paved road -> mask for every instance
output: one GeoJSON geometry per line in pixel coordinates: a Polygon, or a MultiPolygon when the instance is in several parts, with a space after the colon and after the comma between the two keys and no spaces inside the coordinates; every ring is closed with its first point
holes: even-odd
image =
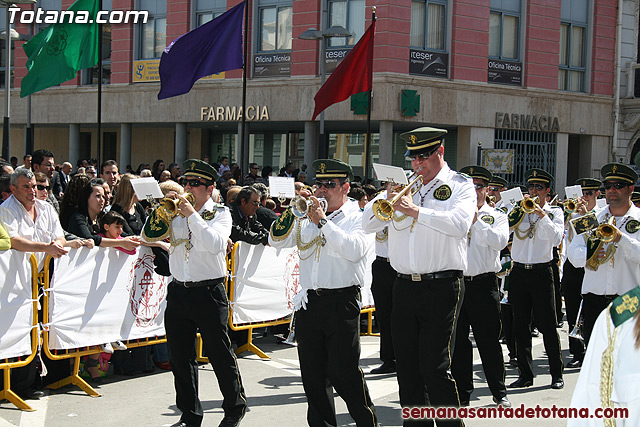
{"type": "MultiPolygon", "coordinates": [[[[169,426],[180,418],[176,409],[172,373],[158,370],[155,374],[133,377],[112,376],[98,389],[102,397],[90,398],[74,386],[55,391],[47,391],[48,395],[39,401],[28,401],[38,410],[29,413],[19,411],[6,401],[0,402],[0,427],[13,426],[29,427],[142,426],[156,427],[169,426]]],[[[271,360],[262,360],[250,353],[244,353],[238,360],[250,407],[242,423],[242,427],[302,427],[306,425],[306,402],[300,378],[299,365],[295,348],[276,343],[272,335],[265,338],[256,338],[255,343],[270,356],[271,360]]],[[[577,380],[577,370],[566,370],[565,375],[566,389],[558,391],[548,388],[551,380],[541,338],[533,338],[534,365],[538,374],[533,387],[510,392],[509,397],[515,407],[523,404],[532,407],[568,406],[577,380]]],[[[394,375],[366,375],[367,381],[382,426],[401,426],[397,383],[394,375]]],[[[221,398],[216,379],[210,365],[200,367],[200,393],[205,411],[204,426],[217,426],[222,417],[221,398]]],[[[466,426],[494,426],[498,424],[508,426],[564,426],[566,422],[560,419],[510,420],[474,420],[466,420],[466,426]]],[[[472,396],[471,407],[492,407],[491,395],[484,381],[479,359],[476,351],[475,378],[476,390],[472,396]]],[[[375,337],[362,337],[361,367],[365,373],[379,364],[378,355],[379,338],[375,337]]],[[[349,416],[343,401],[336,394],[336,408],[339,426],[355,425],[349,416]]],[[[569,360],[566,329],[560,333],[565,361],[569,360]]],[[[507,384],[516,379],[517,369],[507,368],[507,384]]]]}

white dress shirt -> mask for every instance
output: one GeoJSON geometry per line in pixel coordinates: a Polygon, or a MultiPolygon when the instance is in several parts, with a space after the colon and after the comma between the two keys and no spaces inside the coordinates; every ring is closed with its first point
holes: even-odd
{"type": "Polygon", "coordinates": [[[500,251],[506,247],[509,239],[509,228],[507,215],[485,203],[479,210],[477,220],[470,228],[467,252],[467,268],[464,273],[465,276],[474,276],[490,272],[496,273],[500,271],[502,266],[500,260],[500,251]]]}
{"type": "MultiPolygon", "coordinates": [[[[622,217],[616,217],[616,223],[622,234],[621,240],[617,243],[612,242],[603,244],[605,251],[609,245],[617,245],[613,259],[600,266],[596,272],[586,268],[582,286],[582,294],[590,293],[600,295],[622,295],[640,284],[640,230],[630,234],[625,228],[626,221],[633,220],[640,220],[640,209],[632,204],[627,213],[622,217]]],[[[579,268],[586,266],[587,256],[586,235],[579,238],[574,238],[568,249],[568,258],[574,266],[579,268]]],[[[599,223],[607,221],[611,215],[608,206],[601,210],[596,215],[599,223]]]]}
{"type": "Polygon", "coordinates": [[[200,210],[187,218],[178,215],[172,220],[171,246],[169,260],[170,271],[174,279],[185,282],[194,282],[215,279],[226,276],[227,272],[226,255],[227,241],[231,233],[232,219],[228,208],[214,203],[211,199],[208,199],[200,210]],[[215,216],[209,220],[203,220],[202,215],[205,211],[215,212],[215,216]],[[191,248],[187,249],[190,241],[191,248]]]}
{"type": "Polygon", "coordinates": [[[306,295],[305,291],[309,289],[333,289],[344,288],[355,286],[363,287],[366,267],[366,255],[371,245],[371,241],[362,229],[361,211],[356,201],[348,200],[345,204],[327,217],[327,222],[321,229],[307,218],[302,219],[296,218],[287,237],[281,240],[274,240],[271,232],[269,238],[269,244],[275,248],[286,248],[298,246],[300,259],[299,264],[300,270],[299,277],[302,288],[301,295],[306,295]],[[317,237],[324,238],[324,244],[315,244],[305,250],[299,249],[312,241],[317,237]]]}
{"type": "MultiPolygon", "coordinates": [[[[363,217],[363,229],[368,232],[376,232],[388,226],[388,242],[390,263],[397,272],[403,274],[422,274],[450,270],[466,270],[467,262],[467,248],[466,237],[472,223],[477,203],[476,193],[471,179],[452,170],[445,164],[434,179],[424,185],[413,197],[413,201],[419,208],[418,220],[408,217],[400,221],[393,220],[388,222],[380,220],[373,214],[372,205],[375,200],[386,197],[386,190],[365,206],[363,217]],[[448,186],[451,195],[445,200],[440,200],[433,196],[437,191],[441,195],[448,186]]],[[[401,216],[396,212],[396,217],[401,216]]]]}
{"type": "MultiPolygon", "coordinates": [[[[21,202],[16,199],[14,195],[12,195],[0,205],[0,219],[4,224],[9,237],[21,237],[34,242],[45,243],[49,244],[58,238],[64,237],[64,231],[61,226],[58,215],[53,207],[47,202],[37,199],[35,201],[35,205],[36,217],[34,221],[21,202]]],[[[46,253],[42,252],[33,253],[38,261],[38,269],[43,268],[43,263],[46,253]]]]}
{"type": "Polygon", "coordinates": [[[511,251],[513,261],[525,264],[535,264],[549,262],[553,259],[553,248],[561,244],[564,232],[564,218],[562,209],[545,203],[543,209],[547,214],[541,218],[536,214],[524,214],[521,222],[514,232],[514,236],[511,251]],[[517,234],[526,235],[530,228],[530,224],[534,224],[533,237],[529,238],[520,239],[517,234]]]}
{"type": "MultiPolygon", "coordinates": [[[[613,388],[611,398],[614,408],[628,408],[630,417],[616,419],[616,427],[636,427],[640,425],[640,388],[637,383],[640,378],[640,350],[635,345],[636,338],[634,331],[635,323],[640,321],[637,316],[624,322],[618,327],[613,352],[613,388]]],[[[608,308],[601,312],[596,321],[593,329],[571,402],[571,408],[589,408],[591,415],[595,414],[596,409],[602,408],[600,393],[601,365],[603,354],[608,346],[608,338],[607,323],[609,323],[610,333],[614,333],[614,326],[608,308]]],[[[593,427],[604,426],[603,418],[569,418],[567,427],[593,427]]]]}

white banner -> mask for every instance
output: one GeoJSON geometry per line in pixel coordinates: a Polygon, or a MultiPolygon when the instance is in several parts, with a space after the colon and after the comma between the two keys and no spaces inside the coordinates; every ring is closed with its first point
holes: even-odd
{"type": "Polygon", "coordinates": [[[165,335],[164,322],[165,299],[169,278],[157,275],[154,271],[154,256],[150,248],[140,246],[136,255],[129,255],[114,248],[100,248],[71,250],[68,255],[56,260],[49,301],[50,349],[70,349],[116,341],[165,335]]]}
{"type": "Polygon", "coordinates": [[[33,308],[32,301],[32,283],[31,264],[29,260],[31,254],[12,250],[0,251],[0,276],[2,281],[0,285],[0,359],[9,358],[31,354],[31,336],[33,308]]]}
{"type": "MultiPolygon", "coordinates": [[[[233,312],[232,320],[235,325],[256,322],[264,322],[278,319],[289,315],[293,309],[292,298],[302,289],[299,280],[299,258],[297,249],[293,248],[277,250],[269,246],[253,245],[243,242],[239,242],[235,254],[235,269],[232,273],[235,285],[232,304],[233,312]]],[[[372,277],[371,272],[371,265],[375,259],[375,253],[374,244],[375,234],[368,234],[371,240],[367,256],[367,267],[365,273],[365,284],[361,291],[363,307],[374,306],[373,298],[370,290],[372,277]]]]}

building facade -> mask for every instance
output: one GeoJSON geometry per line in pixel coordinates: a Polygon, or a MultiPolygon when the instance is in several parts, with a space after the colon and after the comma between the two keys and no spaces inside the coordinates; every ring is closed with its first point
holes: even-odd
{"type": "MultiPolygon", "coordinates": [[[[320,86],[322,64],[329,74],[371,24],[372,6],[377,7],[371,121],[371,161],[408,167],[399,134],[422,125],[446,128],[445,158],[453,168],[482,163],[501,170],[512,184],[522,183],[525,169],[540,166],[555,175],[558,190],[582,176],[599,176],[600,166],[613,159],[631,161],[630,145],[640,134],[625,128],[630,113],[636,110],[640,128],[640,105],[626,96],[627,81],[622,52],[627,63],[637,64],[637,1],[594,0],[250,0],[249,7],[246,115],[249,135],[248,160],[277,169],[290,160],[299,166],[325,154],[351,163],[358,175],[364,175],[363,143],[366,132],[366,100],[357,96],[326,109],[323,121],[311,121],[315,95],[320,86]],[[344,26],[352,37],[324,37],[319,40],[299,39],[300,34],[311,28],[323,30],[333,26],[344,26]],[[636,49],[632,52],[618,32],[622,33],[636,49]],[[617,25],[624,19],[628,29],[617,25]]],[[[240,3],[236,0],[103,0],[103,8],[117,11],[148,10],[148,23],[111,24],[103,30],[105,69],[103,75],[100,159],[115,158],[123,166],[150,163],[159,158],[169,162],[208,155],[213,162],[225,155],[236,161],[241,157],[238,139],[242,101],[242,70],[235,70],[199,80],[187,95],[157,101],[160,84],[157,70],[162,50],[174,39],[240,3]]],[[[18,87],[26,72],[26,58],[20,42],[16,42],[11,114],[11,154],[21,158],[25,151],[25,127],[29,122],[34,128],[34,148],[52,148],[58,160],[97,157],[97,72],[85,69],[73,80],[20,100],[18,87]]],[[[73,0],[40,0],[37,7],[67,9],[73,0]]],[[[28,24],[16,24],[18,32],[26,34],[39,30],[28,24]]]]}

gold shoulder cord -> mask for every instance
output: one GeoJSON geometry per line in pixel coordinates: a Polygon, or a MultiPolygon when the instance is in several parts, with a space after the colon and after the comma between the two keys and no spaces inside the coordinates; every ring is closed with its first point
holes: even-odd
{"type": "Polygon", "coordinates": [[[381,232],[376,232],[375,235],[376,242],[383,243],[388,240],[388,228],[385,228],[382,232],[382,237],[379,237],[379,233],[381,232]]]}
{"type": "MultiPolygon", "coordinates": [[[[601,405],[602,409],[609,408],[613,408],[613,403],[611,399],[613,387],[613,354],[615,341],[617,333],[617,328],[615,328],[612,336],[611,331],[610,320],[607,316],[607,328],[608,346],[602,356],[601,367],[600,390],[601,405]]],[[[616,427],[616,420],[613,418],[606,418],[603,419],[605,427],[616,427]]],[[[606,310],[608,312],[609,308],[608,306],[606,310]]]]}
{"type": "Polygon", "coordinates": [[[296,243],[299,250],[299,257],[301,260],[305,260],[316,254],[316,259],[319,259],[320,255],[320,249],[323,244],[323,238],[322,234],[318,235],[314,239],[307,243],[303,242],[301,236],[301,221],[297,221],[296,238],[296,243]],[[308,256],[304,257],[302,256],[302,252],[307,250],[313,247],[315,244],[315,247],[308,256]]]}

